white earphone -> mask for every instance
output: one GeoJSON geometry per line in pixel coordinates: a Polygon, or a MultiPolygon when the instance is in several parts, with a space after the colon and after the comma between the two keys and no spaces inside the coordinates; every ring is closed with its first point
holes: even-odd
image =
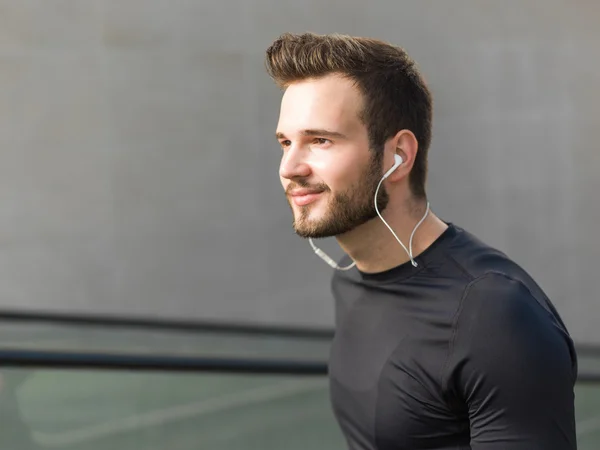
{"type": "Polygon", "coordinates": [[[401,156],[395,153],[394,158],[394,164],[383,176],[382,180],[384,180],[392,174],[396,169],[398,167],[403,163],[403,160],[401,156]]]}

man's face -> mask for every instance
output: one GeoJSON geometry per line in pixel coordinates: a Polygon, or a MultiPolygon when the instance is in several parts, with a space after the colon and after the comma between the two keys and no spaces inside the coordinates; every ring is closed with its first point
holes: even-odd
{"type": "MultiPolygon", "coordinates": [[[[382,176],[382,159],[380,153],[370,151],[367,128],[358,117],[363,105],[361,93],[350,81],[335,74],[316,80],[306,80],[290,85],[283,96],[277,133],[283,152],[280,168],[280,178],[294,216],[294,229],[298,235],[307,238],[331,237],[343,234],[376,217],[374,197],[377,186],[382,176]]],[[[382,185],[378,194],[378,207],[381,212],[387,204],[388,197],[382,185]]]]}

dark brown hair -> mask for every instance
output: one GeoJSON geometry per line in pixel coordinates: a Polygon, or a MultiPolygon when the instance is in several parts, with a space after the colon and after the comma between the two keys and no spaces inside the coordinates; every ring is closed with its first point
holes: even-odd
{"type": "Polygon", "coordinates": [[[432,96],[423,78],[418,71],[415,63],[402,48],[374,39],[336,34],[320,35],[312,33],[296,34],[284,33],[266,50],[266,67],[268,73],[280,87],[284,88],[294,82],[312,78],[318,78],[337,73],[354,81],[364,97],[364,108],[360,117],[367,128],[371,148],[376,151],[382,149],[386,141],[402,129],[408,129],[415,134],[419,147],[409,179],[412,194],[418,198],[426,198],[425,187],[427,172],[427,155],[431,140],[432,116],[432,96]]]}

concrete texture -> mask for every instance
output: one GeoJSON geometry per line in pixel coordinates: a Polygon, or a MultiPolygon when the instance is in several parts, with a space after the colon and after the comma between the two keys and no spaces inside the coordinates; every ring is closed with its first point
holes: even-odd
{"type": "MultiPolygon", "coordinates": [[[[333,318],[328,269],[291,230],[291,218],[277,176],[280,152],[273,137],[281,94],[264,73],[263,54],[269,43],[284,31],[336,32],[373,36],[401,45],[416,59],[429,82],[435,98],[434,136],[431,150],[429,192],[433,209],[444,219],[459,224],[508,253],[535,276],[554,301],[577,340],[600,343],[598,269],[600,257],[600,155],[596,134],[600,124],[599,5],[591,1],[488,1],[476,0],[392,2],[332,1],[277,2],[272,0],[231,0],[220,3],[185,0],[21,0],[0,2],[0,307],[185,318],[205,318],[330,325],[333,318]]],[[[335,244],[329,240],[325,247],[336,255],[335,244]]]]}

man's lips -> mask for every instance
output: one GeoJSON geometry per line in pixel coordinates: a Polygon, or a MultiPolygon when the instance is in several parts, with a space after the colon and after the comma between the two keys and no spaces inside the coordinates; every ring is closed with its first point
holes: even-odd
{"type": "Polygon", "coordinates": [[[307,189],[297,189],[296,190],[292,190],[289,194],[293,201],[297,206],[304,206],[314,202],[319,198],[323,191],[318,191],[307,189]]]}

